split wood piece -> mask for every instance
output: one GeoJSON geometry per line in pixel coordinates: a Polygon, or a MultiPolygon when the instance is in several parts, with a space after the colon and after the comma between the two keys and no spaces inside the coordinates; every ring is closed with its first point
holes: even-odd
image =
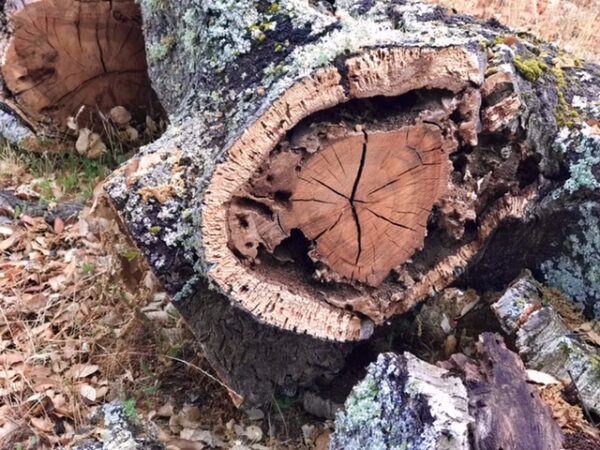
{"type": "Polygon", "coordinates": [[[106,114],[114,106],[122,106],[142,120],[156,105],[156,99],[148,78],[145,49],[138,6],[131,0],[112,1],[104,0],[87,1],[67,0],[41,0],[24,2],[10,1],[5,5],[10,21],[10,39],[6,47],[1,72],[7,92],[6,103],[11,106],[36,130],[62,131],[66,129],[67,119],[76,116],[81,107],[88,107],[91,112],[82,126],[89,126],[97,121],[96,110],[106,114]]]}
{"type": "Polygon", "coordinates": [[[423,361],[409,353],[400,355],[386,353],[380,355],[375,363],[369,366],[366,377],[354,387],[345,404],[345,410],[337,415],[335,422],[335,432],[332,437],[330,450],[363,449],[391,449],[395,448],[465,450],[470,450],[468,427],[471,421],[468,409],[468,393],[459,377],[453,376],[446,370],[423,361]]]}
{"type": "Polygon", "coordinates": [[[525,368],[519,356],[507,349],[501,336],[490,333],[480,335],[476,358],[469,358],[459,353],[441,365],[461,377],[466,384],[469,400],[469,412],[474,421],[470,428],[472,438],[473,450],[495,450],[500,449],[523,450],[558,450],[563,448],[563,436],[560,428],[554,420],[550,409],[541,398],[535,387],[527,383],[527,376],[525,368]]]}
{"type": "Polygon", "coordinates": [[[409,448],[493,450],[503,449],[520,450],[562,450],[564,437],[549,408],[540,397],[534,386],[528,384],[526,370],[519,356],[507,349],[499,334],[485,333],[480,336],[476,356],[472,359],[459,353],[436,367],[408,353],[401,355],[383,354],[368,368],[366,377],[354,387],[345,403],[345,410],[337,414],[331,449],[394,448],[407,444],[409,448]]]}
{"type": "Polygon", "coordinates": [[[530,272],[525,272],[507,289],[502,296],[492,307],[501,324],[506,332],[516,337],[516,345],[528,368],[547,373],[568,384],[574,383],[583,403],[583,408],[600,415],[600,358],[595,348],[579,339],[552,308],[545,299],[544,288],[532,276],[530,272]]]}

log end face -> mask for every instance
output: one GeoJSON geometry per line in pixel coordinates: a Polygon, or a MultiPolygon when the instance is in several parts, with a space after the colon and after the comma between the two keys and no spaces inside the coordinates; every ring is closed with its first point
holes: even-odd
{"type": "MultiPolygon", "coordinates": [[[[115,106],[123,106],[141,121],[148,114],[152,115],[161,111],[148,78],[144,41],[138,7],[133,1],[113,2],[80,2],[73,0],[42,0],[19,5],[10,16],[13,33],[6,52],[1,70],[5,85],[14,100],[16,106],[30,121],[65,130],[68,117],[76,117],[81,108],[86,108],[106,114],[115,106]]],[[[92,117],[83,119],[82,126],[91,126],[98,121],[97,112],[89,112],[92,117]]]]}
{"type": "Polygon", "coordinates": [[[206,274],[245,309],[261,320],[283,328],[336,340],[354,340],[369,335],[372,326],[385,320],[389,301],[378,294],[391,273],[423,248],[431,213],[448,196],[452,166],[450,155],[458,149],[459,140],[473,144],[477,138],[480,97],[473,86],[482,81],[478,58],[463,49],[391,49],[376,50],[346,61],[346,82],[337,70],[325,69],[293,86],[229,147],[227,160],[216,168],[203,198],[202,222],[205,256],[211,270],[206,274]]]}

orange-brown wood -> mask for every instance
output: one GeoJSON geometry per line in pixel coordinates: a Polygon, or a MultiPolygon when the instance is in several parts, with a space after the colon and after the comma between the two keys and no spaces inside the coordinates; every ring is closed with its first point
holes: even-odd
{"type": "Polygon", "coordinates": [[[51,120],[53,125],[64,126],[68,117],[75,115],[83,105],[106,112],[117,104],[123,106],[133,113],[145,109],[154,98],[146,72],[145,50],[138,7],[133,1],[94,1],[84,2],[73,0],[44,0],[29,3],[10,16],[14,31],[1,71],[7,87],[12,93],[19,108],[30,119],[38,122],[51,120]]]}
{"type": "Polygon", "coordinates": [[[291,198],[292,209],[280,213],[282,227],[287,233],[296,228],[316,243],[316,257],[323,262],[333,271],[346,279],[377,286],[389,275],[390,270],[406,261],[423,245],[428,218],[436,201],[446,192],[448,181],[448,156],[445,151],[445,139],[438,126],[426,124],[420,124],[393,131],[366,132],[349,136],[333,143],[312,157],[299,174],[299,180],[291,198]]]}

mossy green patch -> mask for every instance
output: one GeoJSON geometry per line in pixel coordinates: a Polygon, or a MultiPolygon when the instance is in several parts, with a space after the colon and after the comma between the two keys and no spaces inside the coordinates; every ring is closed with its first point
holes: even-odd
{"type": "Polygon", "coordinates": [[[528,59],[523,59],[519,56],[514,58],[514,63],[515,67],[521,76],[531,82],[536,82],[543,75],[548,71],[548,66],[543,62],[537,59],[532,58],[528,59]]]}
{"type": "Polygon", "coordinates": [[[567,100],[565,94],[565,90],[567,86],[567,80],[564,71],[558,66],[552,67],[552,73],[556,79],[557,97],[558,101],[555,113],[556,120],[559,127],[573,128],[580,120],[580,115],[570,104],[567,100]]]}

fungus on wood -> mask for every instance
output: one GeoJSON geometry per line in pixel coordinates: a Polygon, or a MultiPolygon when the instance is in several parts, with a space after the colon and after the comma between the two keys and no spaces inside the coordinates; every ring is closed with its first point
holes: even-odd
{"type": "Polygon", "coordinates": [[[131,0],[110,1],[106,0],[85,1],[71,0],[9,0],[3,5],[7,20],[2,38],[2,64],[0,68],[3,90],[0,94],[0,99],[6,110],[39,134],[54,134],[66,131],[68,117],[78,117],[79,126],[102,129],[98,116],[99,112],[106,115],[114,106],[123,106],[138,119],[145,120],[146,114],[154,114],[158,105],[148,77],[144,40],[141,28],[141,17],[138,6],[131,0]]]}
{"type": "MultiPolygon", "coordinates": [[[[574,193],[564,189],[566,173],[577,164],[577,153],[569,141],[559,150],[554,144],[559,130],[553,112],[576,97],[592,99],[598,74],[590,67],[563,69],[567,80],[584,77],[585,81],[557,86],[550,68],[534,83],[520,76],[513,63],[516,54],[529,58],[540,52],[524,39],[511,48],[497,41],[507,31],[418,2],[358,2],[339,0],[335,13],[303,3],[206,2],[202,8],[190,1],[162,5],[142,0],[150,77],[173,123],[168,131],[112,176],[105,186],[111,204],[199,338],[210,361],[232,389],[250,402],[268,401],[277,388],[292,393],[320,375],[330,376],[343,365],[343,358],[353,343],[371,336],[375,328],[455,282],[466,280],[477,287],[507,283],[524,267],[540,267],[565,249],[545,244],[578,227],[578,215],[564,212],[574,193]],[[310,352],[311,347],[320,348],[318,358],[310,352]]],[[[582,123],[570,132],[574,141],[588,124],[582,123]]],[[[556,49],[540,43],[544,52],[556,55],[556,49]]],[[[576,195],[594,196],[594,189],[576,195]]],[[[590,116],[580,108],[582,120],[590,116]]]]}

